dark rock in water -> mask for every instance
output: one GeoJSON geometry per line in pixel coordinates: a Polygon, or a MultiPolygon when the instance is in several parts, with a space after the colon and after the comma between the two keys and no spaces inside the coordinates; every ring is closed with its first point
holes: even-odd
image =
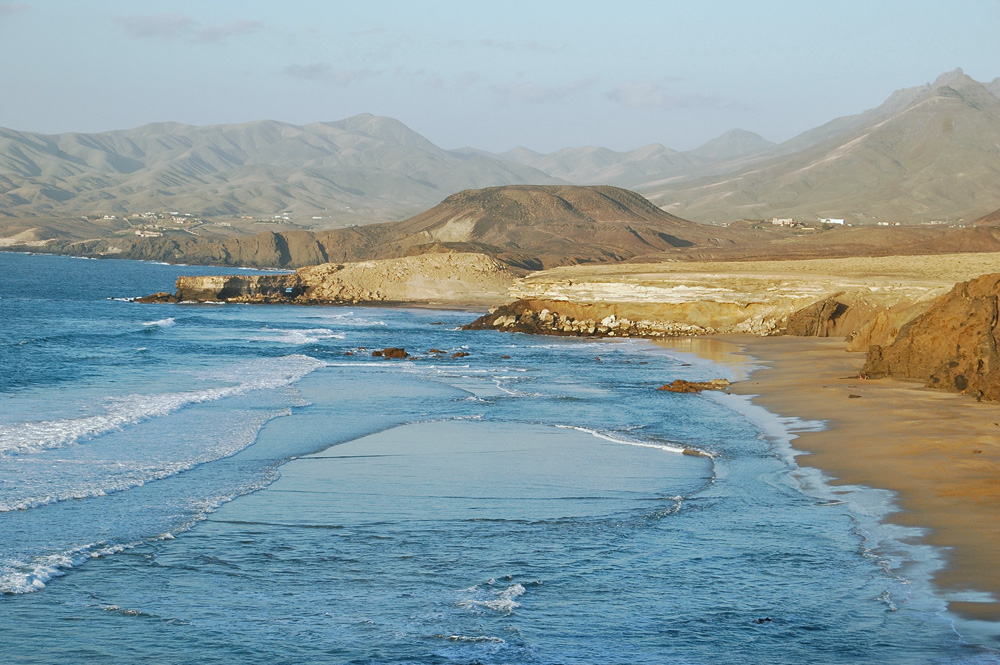
{"type": "Polygon", "coordinates": [[[861,398],[861,395],[855,394],[849,394],[848,397],[850,399],[854,399],[861,398]]]}
{"type": "Polygon", "coordinates": [[[175,303],[180,302],[180,298],[175,294],[164,292],[158,292],[147,296],[135,298],[134,302],[141,303],[175,303]]]}
{"type": "Polygon", "coordinates": [[[404,348],[390,347],[381,350],[372,350],[372,357],[380,357],[394,359],[398,359],[407,358],[409,355],[404,348]]]}
{"type": "Polygon", "coordinates": [[[726,379],[718,378],[702,382],[695,382],[679,379],[659,387],[658,390],[661,390],[680,393],[696,393],[705,390],[725,390],[731,383],[726,379]]]}
{"type": "Polygon", "coordinates": [[[993,273],[958,284],[948,293],[938,299],[922,314],[911,321],[902,328],[893,343],[886,346],[872,345],[861,373],[862,378],[900,377],[924,380],[926,386],[975,395],[978,399],[995,401],[1000,400],[1000,273],[993,273]]]}
{"type": "Polygon", "coordinates": [[[451,358],[459,358],[466,357],[470,355],[468,352],[459,351],[452,354],[451,358]]]}

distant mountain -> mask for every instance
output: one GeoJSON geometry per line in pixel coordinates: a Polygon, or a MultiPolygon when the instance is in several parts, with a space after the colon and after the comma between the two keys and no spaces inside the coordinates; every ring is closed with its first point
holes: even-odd
{"type": "Polygon", "coordinates": [[[784,153],[720,176],[641,189],[650,200],[679,215],[701,221],[778,216],[811,219],[831,217],[855,220],[888,219],[974,219],[1000,205],[1000,101],[984,86],[957,70],[941,77],[932,85],[896,92],[883,105],[865,113],[834,121],[776,147],[775,152],[784,153]]]}
{"type": "Polygon", "coordinates": [[[1000,77],[996,77],[993,81],[986,85],[987,89],[995,95],[1000,97],[1000,77]]]}
{"type": "Polygon", "coordinates": [[[733,129],[685,154],[709,164],[724,162],[760,154],[775,147],[775,143],[766,139],[755,133],[739,129],[733,129]]]}
{"type": "Polygon", "coordinates": [[[651,144],[631,151],[617,152],[606,148],[591,146],[576,148],[565,148],[549,154],[540,154],[524,148],[517,148],[497,156],[510,163],[529,166],[561,180],[579,185],[608,184],[627,186],[656,177],[687,172],[700,165],[699,161],[659,144],[651,144]]]}
{"type": "Polygon", "coordinates": [[[566,148],[546,155],[521,147],[496,155],[473,147],[444,151],[397,120],[365,114],[339,121],[300,126],[271,121],[201,127],[166,122],[106,133],[49,135],[0,129],[0,219],[9,217],[0,241],[22,233],[75,237],[94,228],[96,237],[112,232],[87,226],[78,216],[178,210],[200,216],[271,215],[288,212],[304,227],[330,226],[404,219],[461,190],[510,185],[613,185],[634,189],[673,213],[702,222],[778,216],[910,219],[973,219],[999,207],[1000,78],[980,85],[957,69],[925,85],[896,91],[877,108],[836,119],[777,145],[749,131],[733,130],[685,153],[654,143],[624,153],[597,146],[566,148]],[[64,226],[16,225],[28,217],[54,218],[64,226]],[[63,232],[71,218],[78,226],[63,232]]]}
{"type": "Polygon", "coordinates": [[[544,155],[520,146],[497,156],[506,161],[532,167],[551,176],[577,185],[598,184],[611,184],[627,187],[634,187],[671,177],[687,177],[714,169],[710,167],[764,152],[776,145],[752,132],[736,129],[728,132],[691,151],[679,152],[658,144],[650,144],[630,151],[618,152],[606,148],[591,146],[563,149],[544,155]]]}
{"type": "Polygon", "coordinates": [[[364,114],[340,121],[299,126],[271,121],[202,127],[170,123],[152,124],[130,130],[100,133],[47,135],[0,129],[0,213],[10,216],[46,216],[180,210],[202,215],[271,214],[287,211],[300,214],[319,213],[328,218],[398,219],[423,209],[460,189],[518,183],[548,184],[561,182],[532,168],[481,154],[450,152],[440,148],[396,120],[364,114]]]}
{"type": "Polygon", "coordinates": [[[684,220],[663,211],[636,193],[615,187],[541,186],[516,185],[463,191],[446,198],[438,205],[407,220],[323,231],[268,232],[245,238],[217,238],[177,237],[137,238],[133,236],[80,242],[60,241],[44,250],[83,255],[241,266],[296,267],[321,263],[390,258],[430,252],[471,251],[488,254],[519,268],[536,269],[583,262],[624,260],[638,255],[669,252],[688,247],[733,245],[738,232],[719,239],[720,229],[684,220]]]}

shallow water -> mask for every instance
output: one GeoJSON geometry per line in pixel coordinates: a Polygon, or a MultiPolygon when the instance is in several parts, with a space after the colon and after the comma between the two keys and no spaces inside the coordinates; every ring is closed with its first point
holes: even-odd
{"type": "Polygon", "coordinates": [[[936,563],[935,551],[901,542],[915,534],[880,526],[878,519],[892,504],[886,493],[829,489],[816,474],[797,469],[785,446],[789,426],[731,396],[659,393],[655,387],[675,378],[707,379],[727,371],[706,363],[690,363],[641,341],[592,341],[457,330],[470,313],[376,308],[139,305],[110,299],[169,289],[177,274],[213,273],[219,269],[0,253],[0,623],[8,662],[136,661],[166,662],[721,663],[998,662],[995,652],[959,635],[925,578],[936,563]],[[401,345],[419,358],[400,361],[371,358],[370,349],[401,345]]]}

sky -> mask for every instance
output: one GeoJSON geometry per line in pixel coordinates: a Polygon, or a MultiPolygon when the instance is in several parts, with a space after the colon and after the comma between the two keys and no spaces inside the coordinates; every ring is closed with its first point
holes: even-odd
{"type": "Polygon", "coordinates": [[[837,117],[876,107],[895,89],[918,86],[958,67],[982,83],[1000,76],[1000,0],[677,1],[534,1],[242,0],[0,0],[0,127],[46,133],[108,131],[168,120],[195,125],[227,124],[266,119],[302,124],[368,113],[395,118],[443,148],[473,147],[498,153],[520,145],[545,153],[565,147],[596,145],[624,151],[656,142],[677,150],[690,150],[733,128],[746,129],[778,143],[837,117]]]}

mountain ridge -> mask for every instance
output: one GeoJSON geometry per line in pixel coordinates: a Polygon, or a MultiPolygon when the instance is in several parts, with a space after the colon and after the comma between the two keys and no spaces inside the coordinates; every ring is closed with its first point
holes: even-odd
{"type": "Polygon", "coordinates": [[[676,214],[702,221],[720,218],[801,217],[809,219],[836,217],[860,221],[878,219],[936,219],[948,217],[974,219],[1000,205],[1000,193],[994,186],[1000,174],[1000,98],[958,70],[946,77],[947,83],[897,95],[861,122],[808,148],[791,153],[778,155],[720,176],[640,190],[652,200],[676,214]]]}
{"type": "Polygon", "coordinates": [[[509,185],[610,184],[639,191],[673,213],[702,222],[778,216],[910,219],[976,218],[1000,207],[993,183],[1000,165],[993,151],[1000,78],[981,85],[956,68],[921,86],[894,91],[881,105],[854,115],[837,118],[777,145],[745,130],[732,130],[684,153],[654,142],[622,153],[599,146],[568,147],[545,155],[521,146],[499,154],[470,147],[447,151],[395,119],[363,114],[335,121],[297,125],[271,120],[200,127],[172,122],[149,123],[138,128],[91,134],[69,132],[49,135],[0,128],[0,219],[42,218],[59,219],[178,209],[206,217],[293,215],[301,226],[315,228],[405,219],[460,190],[509,185]],[[946,130],[963,140],[935,142],[948,118],[938,117],[939,127],[924,122],[924,136],[896,126],[897,140],[882,126],[927,100],[945,98],[966,106],[946,130]],[[854,163],[856,172],[830,170],[833,162],[854,163]],[[977,143],[964,126],[983,132],[977,143]],[[881,143],[861,135],[881,134],[881,143]]]}

